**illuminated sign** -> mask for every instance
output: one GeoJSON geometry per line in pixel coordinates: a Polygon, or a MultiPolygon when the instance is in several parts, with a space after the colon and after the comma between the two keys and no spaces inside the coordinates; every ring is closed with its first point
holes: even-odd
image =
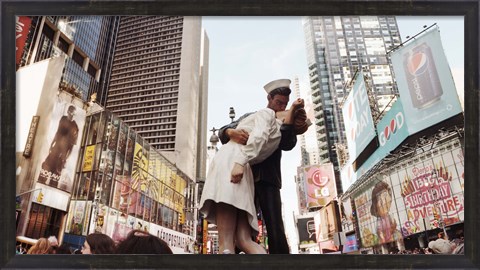
{"type": "Polygon", "coordinates": [[[25,147],[23,154],[26,157],[30,157],[31,155],[32,150],[34,141],[36,134],[37,129],[40,116],[33,116],[29,130],[29,131],[25,147]]]}

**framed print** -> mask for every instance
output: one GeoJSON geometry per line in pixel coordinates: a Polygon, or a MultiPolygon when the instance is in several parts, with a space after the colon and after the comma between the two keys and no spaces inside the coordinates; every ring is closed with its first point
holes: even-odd
{"type": "MultiPolygon", "coordinates": [[[[0,248],[0,266],[5,269],[14,268],[88,268],[223,269],[227,268],[252,269],[413,269],[418,268],[463,269],[480,268],[479,226],[480,214],[477,199],[480,189],[477,178],[480,174],[479,127],[479,15],[480,5],[478,0],[448,1],[367,1],[363,0],[343,1],[276,0],[266,1],[225,0],[135,1],[79,1],[59,2],[53,1],[23,2],[19,0],[1,1],[1,93],[0,146],[1,204],[5,212],[0,218],[0,233],[3,239],[0,248]],[[363,192],[358,192],[338,206],[323,210],[312,224],[318,232],[312,238],[321,239],[325,250],[332,250],[340,237],[340,230],[359,231],[357,237],[352,233],[343,238],[349,244],[331,254],[249,255],[227,255],[185,254],[163,255],[73,255],[31,256],[16,254],[16,230],[22,215],[16,204],[16,153],[18,110],[16,101],[19,97],[16,81],[17,72],[16,67],[21,59],[13,36],[21,35],[22,44],[30,41],[18,24],[28,28],[33,22],[27,16],[47,16],[53,15],[126,16],[134,15],[219,16],[249,16],[275,18],[282,16],[462,16],[464,21],[464,130],[461,145],[418,162],[431,178],[436,177],[432,184],[441,185],[438,191],[444,200],[448,219],[441,221],[450,226],[464,219],[465,250],[463,255],[396,255],[360,254],[363,249],[442,226],[434,216],[441,205],[416,201],[416,196],[422,192],[415,186],[425,182],[413,164],[399,164],[378,176],[378,185],[366,185],[363,192]],[[383,206],[381,200],[388,200],[386,214],[381,214],[383,206]],[[325,227],[326,220],[334,220],[337,226],[325,227]],[[437,180],[442,176],[448,183],[437,180]],[[396,214],[388,212],[396,208],[396,214]]],[[[58,61],[45,62],[46,69],[59,71],[46,74],[53,82],[43,86],[50,95],[55,96],[55,102],[43,102],[41,121],[50,123],[44,130],[39,126],[36,132],[48,134],[41,148],[42,157],[37,160],[36,166],[40,167],[52,151],[69,152],[73,150],[52,150],[56,136],[56,129],[73,108],[77,113],[76,123],[70,128],[76,141],[64,149],[74,149],[70,159],[59,160],[66,163],[69,170],[34,187],[46,189],[44,198],[36,193],[35,208],[42,204],[74,213],[65,217],[65,230],[81,237],[97,229],[114,235],[115,240],[121,240],[131,229],[142,228],[160,237],[164,234],[178,250],[192,250],[193,238],[186,238],[175,233],[185,222],[186,216],[191,217],[193,209],[186,199],[193,196],[182,172],[191,168],[176,169],[165,165],[165,161],[142,136],[151,133],[134,131],[113,114],[101,112],[95,117],[86,116],[85,107],[92,93],[79,94],[67,86],[63,87],[78,98],[67,98],[54,87],[60,84],[64,58],[58,61]],[[96,209],[102,218],[93,222],[84,213],[84,209],[96,209]],[[103,189],[110,191],[101,196],[97,193],[103,189]],[[81,141],[82,132],[89,141],[81,141]],[[67,198],[69,190],[72,194],[71,200],[67,198]],[[81,182],[75,185],[76,176],[81,182]]],[[[341,174],[354,180],[344,182],[352,187],[359,176],[353,171],[364,166],[374,166],[372,161],[367,159],[360,162],[361,152],[376,143],[389,144],[387,132],[395,133],[393,125],[377,131],[372,125],[364,137],[355,126],[349,126],[353,140],[364,140],[362,146],[356,149],[355,158],[341,174]],[[373,137],[383,132],[382,140],[376,141],[373,137]]],[[[331,199],[341,194],[332,181],[327,184],[327,180],[336,176],[312,178],[305,173],[303,181],[319,187],[309,193],[306,185],[302,193],[313,195],[321,206],[329,205],[323,198],[331,199]]],[[[412,102],[400,109],[415,117],[418,108],[428,115],[434,114],[440,103],[447,103],[451,96],[442,95],[438,89],[428,101],[415,101],[415,93],[405,93],[412,102]]],[[[59,48],[72,54],[72,61],[81,62],[85,71],[95,78],[100,78],[100,68],[82,59],[83,55],[60,41],[59,48]]],[[[425,121],[433,125],[462,112],[456,106],[452,111],[425,121]]],[[[411,134],[417,133],[421,128],[419,123],[406,123],[411,134]]],[[[178,126],[184,136],[191,133],[186,123],[178,126]]],[[[401,79],[409,76],[407,68],[396,70],[401,79]]],[[[353,107],[355,102],[353,97],[347,101],[351,111],[363,109],[353,107]]],[[[168,140],[162,138],[154,143],[168,148],[168,140]]],[[[37,93],[30,97],[42,102],[45,97],[37,93]]],[[[406,57],[402,54],[394,57],[401,64],[406,57]]],[[[180,153],[181,158],[188,159],[192,153],[180,153]]],[[[310,205],[309,197],[304,197],[303,205],[310,205]]],[[[230,57],[243,57],[232,50],[230,57]]],[[[375,115],[369,115],[369,122],[375,122],[375,115]]],[[[96,100],[106,100],[106,96],[98,95],[96,100]]],[[[157,125],[168,125],[167,121],[159,121],[157,125]]],[[[65,40],[73,33],[64,32],[65,40]]],[[[291,217],[290,213],[285,213],[284,219],[291,217]]],[[[359,120],[350,118],[352,125],[359,120]]],[[[230,82],[241,86],[243,82],[230,82]]],[[[251,36],[259,41],[263,38],[251,36]]],[[[208,53],[213,57],[214,49],[208,53]]],[[[178,104],[167,104],[173,108],[178,104]]]]}

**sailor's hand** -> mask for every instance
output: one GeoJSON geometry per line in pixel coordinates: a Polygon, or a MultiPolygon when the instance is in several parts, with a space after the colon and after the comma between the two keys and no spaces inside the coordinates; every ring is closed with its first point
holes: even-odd
{"type": "Polygon", "coordinates": [[[233,168],[231,172],[231,182],[234,183],[239,183],[243,177],[244,170],[244,166],[241,165],[237,163],[235,163],[233,168]]]}
{"type": "Polygon", "coordinates": [[[231,140],[239,144],[244,145],[247,143],[249,137],[249,133],[246,131],[242,129],[227,129],[226,131],[227,135],[230,139],[231,140]]]}

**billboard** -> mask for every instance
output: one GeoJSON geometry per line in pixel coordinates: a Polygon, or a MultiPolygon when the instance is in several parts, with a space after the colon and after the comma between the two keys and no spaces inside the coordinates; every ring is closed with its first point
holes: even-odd
{"type": "Polygon", "coordinates": [[[359,248],[355,234],[350,235],[346,236],[346,243],[344,244],[342,252],[344,253],[348,253],[356,251],[360,250],[359,249],[359,248]]]}
{"type": "Polygon", "coordinates": [[[307,197],[305,189],[306,188],[305,179],[305,173],[303,173],[303,167],[297,167],[297,177],[296,182],[298,183],[296,186],[297,188],[298,204],[300,211],[306,210],[307,208],[307,197]]]}
{"type": "Polygon", "coordinates": [[[322,242],[333,239],[335,233],[339,231],[337,224],[337,211],[334,203],[330,203],[330,204],[324,207],[318,211],[314,218],[317,235],[317,242],[322,242]]]}
{"type": "Polygon", "coordinates": [[[399,164],[394,171],[376,176],[371,186],[367,188],[353,198],[355,205],[362,247],[369,247],[379,244],[388,243],[400,238],[432,229],[464,221],[464,196],[463,153],[459,142],[457,147],[453,147],[449,150],[438,151],[438,154],[421,156],[404,164],[399,164]]]}
{"type": "Polygon", "coordinates": [[[379,146],[373,154],[355,171],[353,169],[353,161],[351,157],[349,160],[341,171],[342,186],[345,191],[360,177],[389,154],[393,150],[399,146],[409,135],[407,122],[404,109],[400,100],[397,100],[392,106],[391,108],[377,124],[377,130],[379,146]]]}
{"type": "Polygon", "coordinates": [[[351,200],[350,198],[346,198],[345,200],[341,202],[340,207],[341,221],[342,227],[342,231],[345,232],[353,231],[354,229],[354,225],[353,220],[354,222],[353,210],[351,204],[351,200]]]}
{"type": "Polygon", "coordinates": [[[401,238],[398,215],[395,215],[394,195],[393,194],[391,185],[388,179],[377,179],[375,184],[354,199],[360,231],[362,247],[371,247],[380,244],[389,243],[401,238]]]}
{"type": "Polygon", "coordinates": [[[16,21],[16,28],[15,26],[16,32],[16,64],[19,65],[23,52],[28,34],[30,29],[31,23],[32,20],[28,17],[24,16],[17,16],[15,17],[16,21]]]}
{"type": "Polygon", "coordinates": [[[315,240],[317,239],[314,218],[309,216],[308,216],[306,217],[297,217],[297,225],[299,240],[299,244],[300,248],[303,248],[311,246],[312,244],[316,245],[317,241],[315,240]]]}
{"type": "Polygon", "coordinates": [[[314,165],[302,168],[302,173],[304,174],[305,184],[306,200],[307,208],[320,207],[325,205],[337,196],[337,192],[335,182],[335,177],[333,168],[333,164],[329,163],[319,165],[314,165]]]}
{"type": "Polygon", "coordinates": [[[41,145],[43,149],[40,153],[41,159],[39,166],[37,181],[40,183],[69,192],[72,190],[75,172],[75,167],[77,163],[81,133],[85,122],[86,112],[82,107],[78,107],[72,103],[59,98],[54,104],[52,113],[48,123],[42,123],[49,125],[48,132],[41,145]]]}
{"type": "Polygon", "coordinates": [[[454,83],[454,81],[442,46],[438,27],[435,28],[418,37],[411,42],[403,46],[392,53],[391,58],[400,96],[400,99],[403,104],[409,133],[414,134],[424,129],[458,114],[462,112],[461,106],[454,83]]]}
{"type": "Polygon", "coordinates": [[[345,127],[349,155],[354,161],[359,155],[376,136],[374,123],[371,112],[369,102],[367,91],[365,84],[363,72],[358,72],[353,86],[343,105],[342,110],[345,127]]]}

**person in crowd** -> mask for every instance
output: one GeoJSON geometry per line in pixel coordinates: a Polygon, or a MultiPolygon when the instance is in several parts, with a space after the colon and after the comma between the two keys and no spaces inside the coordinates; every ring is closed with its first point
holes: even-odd
{"type": "Polygon", "coordinates": [[[93,233],[88,235],[87,235],[86,239],[84,242],[82,249],[82,254],[111,254],[115,253],[115,242],[108,235],[101,233],[93,233]]]}
{"type": "Polygon", "coordinates": [[[289,87],[291,81],[287,79],[282,79],[271,82],[264,87],[268,94],[267,99],[268,103],[266,108],[239,119],[236,129],[249,134],[245,145],[234,140],[230,141],[220,148],[212,161],[200,202],[200,210],[209,222],[216,224],[219,232],[219,247],[222,254],[229,254],[235,252],[235,246],[249,254],[266,254],[266,250],[252,240],[252,236],[258,232],[258,225],[254,199],[254,179],[250,165],[259,164],[271,155],[277,150],[281,140],[281,126],[283,122],[292,125],[296,111],[304,106],[304,101],[300,99],[295,100],[287,113],[282,113],[288,104],[291,91],[289,87]]]}
{"type": "Polygon", "coordinates": [[[66,243],[62,243],[62,244],[54,249],[54,254],[72,254],[71,249],[70,251],[70,246],[66,243]]]}
{"type": "Polygon", "coordinates": [[[436,240],[429,242],[428,247],[432,250],[434,254],[451,254],[455,246],[450,242],[444,232],[440,232],[437,234],[438,238],[436,240]]]}
{"type": "Polygon", "coordinates": [[[115,253],[118,254],[173,254],[171,249],[166,242],[160,239],[160,238],[142,230],[132,230],[127,236],[124,240],[120,241],[116,248],[115,253]]]}
{"type": "Polygon", "coordinates": [[[53,251],[51,246],[50,243],[47,238],[39,238],[35,244],[28,250],[27,254],[52,254],[53,251]]]}
{"type": "Polygon", "coordinates": [[[56,237],[57,236],[50,236],[48,239],[49,242],[52,248],[52,253],[56,253],[56,251],[59,246],[58,241],[56,237]]]}

